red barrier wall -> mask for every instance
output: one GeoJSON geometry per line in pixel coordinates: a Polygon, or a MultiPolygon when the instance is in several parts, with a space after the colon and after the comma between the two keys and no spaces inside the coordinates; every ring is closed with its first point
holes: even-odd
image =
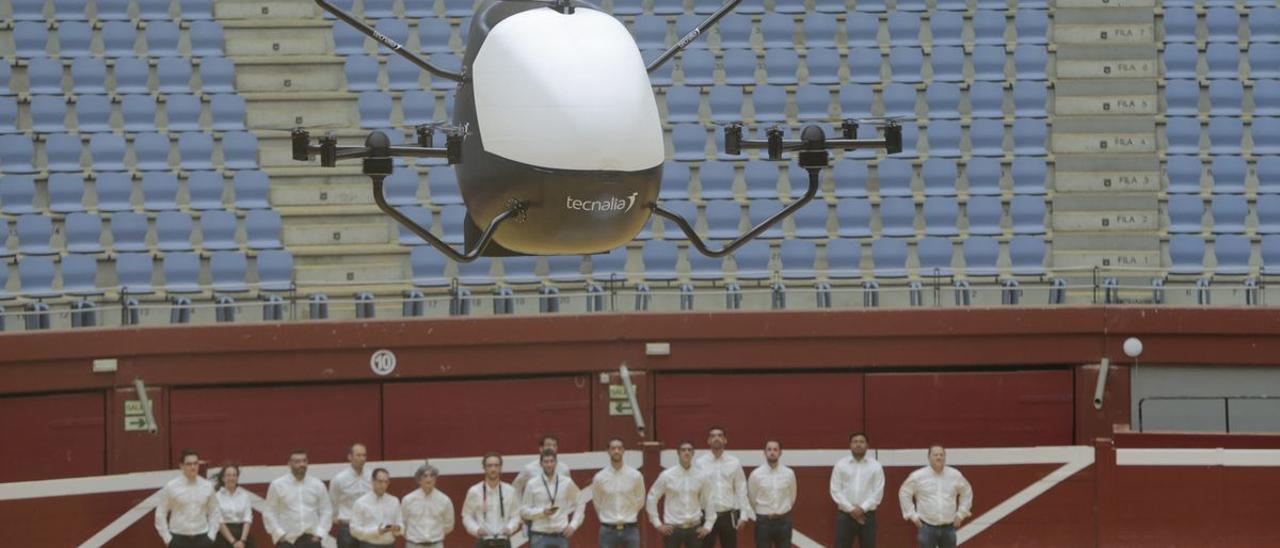
{"type": "Polygon", "coordinates": [[[100,475],[105,474],[105,462],[104,397],[101,392],[0,398],[0,446],[0,482],[100,475]]]}

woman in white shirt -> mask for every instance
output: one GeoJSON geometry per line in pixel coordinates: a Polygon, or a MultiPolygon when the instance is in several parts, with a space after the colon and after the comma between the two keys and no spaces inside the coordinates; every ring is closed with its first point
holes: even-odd
{"type": "Polygon", "coordinates": [[[221,527],[214,546],[218,548],[252,548],[254,544],[250,534],[253,517],[252,503],[247,490],[239,488],[238,479],[240,468],[235,464],[228,464],[222,468],[217,478],[215,498],[221,515],[221,527]]]}

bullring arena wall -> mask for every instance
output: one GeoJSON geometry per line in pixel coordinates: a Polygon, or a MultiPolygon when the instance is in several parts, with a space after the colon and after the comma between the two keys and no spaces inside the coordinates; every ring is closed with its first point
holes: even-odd
{"type": "MultiPolygon", "coordinates": [[[[348,443],[361,441],[392,470],[396,495],[411,490],[411,470],[426,457],[443,470],[440,486],[459,506],[466,487],[479,479],[479,454],[503,451],[509,478],[531,457],[540,433],[554,432],[580,486],[606,461],[602,449],[613,435],[628,440],[629,458],[652,482],[680,439],[701,440],[712,423],[727,428],[731,446],[749,467],[759,463],[763,440],[778,437],[801,483],[795,518],[798,546],[826,546],[831,540],[835,516],[826,490],[831,465],[844,454],[849,432],[866,431],[886,470],[887,488],[879,519],[882,545],[905,546],[913,533],[901,519],[895,491],[910,470],[925,464],[925,446],[941,442],[975,487],[975,518],[959,531],[963,543],[979,546],[1280,546],[1271,516],[1280,504],[1280,436],[1131,432],[1130,373],[1144,364],[1167,366],[1275,367],[1280,360],[1280,313],[1265,309],[1067,308],[1063,309],[762,312],[477,318],[94,329],[0,335],[0,546],[149,546],[158,542],[151,524],[151,495],[169,478],[181,448],[196,448],[212,468],[230,459],[245,464],[244,483],[261,496],[294,446],[308,449],[315,473],[326,479],[340,468],[348,443]],[[638,434],[617,370],[627,364],[647,429],[638,434]],[[141,380],[153,405],[156,432],[140,417],[135,380],[141,380]],[[370,360],[381,349],[395,355],[395,370],[378,375],[370,360]],[[1119,349],[1127,337],[1139,337],[1147,348],[1136,363],[1119,349]],[[1110,360],[1101,409],[1093,401],[1100,361],[1110,360]],[[93,361],[114,358],[116,370],[94,373],[93,361]]],[[[594,512],[589,510],[588,527],[575,537],[575,547],[594,544],[594,512]]],[[[460,525],[445,544],[467,545],[460,525]]]]}

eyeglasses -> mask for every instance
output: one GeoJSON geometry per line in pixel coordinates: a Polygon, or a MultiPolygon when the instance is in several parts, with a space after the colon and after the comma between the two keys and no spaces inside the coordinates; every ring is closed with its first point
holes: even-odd
{"type": "Polygon", "coordinates": [[[195,462],[182,462],[181,465],[184,466],[198,466],[199,462],[197,461],[195,462]]]}

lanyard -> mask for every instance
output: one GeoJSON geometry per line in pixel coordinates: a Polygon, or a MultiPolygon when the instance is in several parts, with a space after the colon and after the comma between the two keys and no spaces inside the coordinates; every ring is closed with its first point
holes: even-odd
{"type": "Polygon", "coordinates": [[[544,474],[541,478],[542,483],[546,492],[550,499],[550,505],[555,506],[559,488],[559,477],[557,473],[555,480],[555,493],[553,494],[549,486],[548,486],[544,474]]]}
{"type": "MultiPolygon", "coordinates": [[[[500,482],[497,489],[499,494],[499,503],[500,519],[505,520],[505,505],[503,495],[502,485],[500,482]]],[[[487,494],[488,488],[487,483],[481,482],[483,483],[482,490],[482,505],[484,508],[485,521],[487,521],[487,513],[488,509],[487,504],[487,494]]]]}

